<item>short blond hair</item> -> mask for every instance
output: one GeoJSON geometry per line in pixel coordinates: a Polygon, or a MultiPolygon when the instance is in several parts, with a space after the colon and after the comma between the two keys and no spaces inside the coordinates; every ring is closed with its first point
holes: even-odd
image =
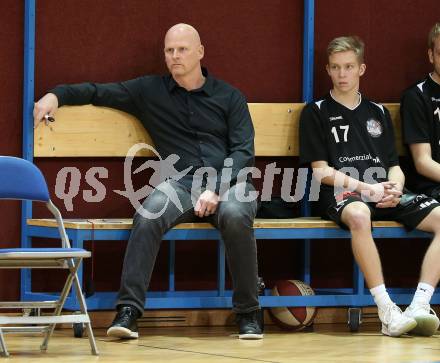
{"type": "Polygon", "coordinates": [[[337,52],[352,51],[355,53],[360,63],[364,63],[364,43],[360,37],[356,36],[344,36],[338,37],[333,39],[328,45],[327,50],[327,55],[329,56],[337,52]]]}
{"type": "Polygon", "coordinates": [[[431,29],[428,36],[428,48],[433,50],[434,49],[434,45],[436,38],[440,36],[440,22],[437,22],[431,29]]]}

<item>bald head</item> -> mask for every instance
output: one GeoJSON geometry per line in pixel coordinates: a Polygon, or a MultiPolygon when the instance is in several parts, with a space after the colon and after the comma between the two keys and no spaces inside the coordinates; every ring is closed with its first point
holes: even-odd
{"type": "Polygon", "coordinates": [[[188,79],[193,79],[198,80],[202,79],[202,74],[200,64],[200,62],[204,55],[204,48],[201,42],[200,37],[196,29],[190,25],[181,23],[175,25],[168,30],[165,36],[164,43],[164,48],[165,60],[168,68],[175,80],[188,79]]]}
{"type": "Polygon", "coordinates": [[[180,23],[171,27],[167,32],[165,36],[165,45],[167,42],[167,40],[181,39],[185,40],[189,42],[194,46],[201,46],[201,40],[198,31],[192,26],[188,24],[180,23]]]}

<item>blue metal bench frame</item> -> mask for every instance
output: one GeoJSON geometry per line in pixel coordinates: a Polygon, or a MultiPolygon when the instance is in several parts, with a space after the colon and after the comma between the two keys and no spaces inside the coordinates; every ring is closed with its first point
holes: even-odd
{"type": "MultiPolygon", "coordinates": [[[[172,229],[163,238],[170,242],[169,255],[169,291],[157,292],[149,291],[147,294],[146,309],[193,308],[224,308],[231,307],[231,291],[225,289],[225,250],[218,231],[213,228],[205,229],[172,229]],[[175,244],[185,240],[195,240],[218,241],[218,274],[216,290],[193,291],[176,291],[174,281],[175,244]]],[[[364,285],[364,278],[357,265],[354,263],[353,288],[327,289],[316,289],[316,296],[292,297],[285,297],[269,296],[269,290],[260,299],[262,307],[285,306],[354,306],[359,307],[372,305],[373,301],[371,295],[364,285]]],[[[255,228],[255,235],[257,239],[325,239],[350,238],[349,232],[336,228],[255,228]]],[[[67,233],[72,242],[73,247],[83,248],[83,242],[93,240],[95,244],[102,240],[108,241],[115,240],[128,240],[130,230],[124,229],[117,230],[83,229],[66,228],[67,233]]],[[[424,238],[431,236],[427,233],[416,231],[408,232],[402,227],[375,227],[372,234],[376,238],[424,238]]],[[[116,292],[97,292],[87,299],[88,310],[109,309],[113,308],[116,297],[116,292]]],[[[51,237],[56,238],[56,231],[53,227],[28,226],[28,244],[32,237],[51,237]]],[[[408,304],[411,300],[413,291],[407,289],[389,289],[393,299],[399,304],[408,304]]],[[[24,300],[42,299],[42,294],[31,291],[31,278],[28,274],[22,282],[24,300]]],[[[306,258],[303,265],[302,278],[305,282],[310,282],[310,259],[306,258]]],[[[65,307],[74,310],[78,307],[74,296],[70,296],[66,303],[65,307]]],[[[440,294],[436,294],[431,303],[440,303],[440,294]]],[[[84,275],[82,270],[78,272],[80,280],[84,275]]]]}

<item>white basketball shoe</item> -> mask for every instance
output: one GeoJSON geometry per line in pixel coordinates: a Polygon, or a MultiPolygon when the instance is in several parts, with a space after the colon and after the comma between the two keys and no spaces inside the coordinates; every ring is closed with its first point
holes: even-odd
{"type": "Polygon", "coordinates": [[[429,304],[421,304],[413,303],[407,307],[403,315],[409,318],[413,318],[417,322],[417,326],[410,331],[411,334],[426,336],[431,336],[436,333],[438,329],[440,324],[439,319],[435,313],[433,309],[431,309],[429,304]]]}
{"type": "Polygon", "coordinates": [[[418,325],[415,319],[404,315],[399,307],[393,303],[389,303],[384,309],[378,308],[378,314],[380,319],[382,323],[382,333],[389,336],[396,337],[400,336],[410,331],[418,325]]]}

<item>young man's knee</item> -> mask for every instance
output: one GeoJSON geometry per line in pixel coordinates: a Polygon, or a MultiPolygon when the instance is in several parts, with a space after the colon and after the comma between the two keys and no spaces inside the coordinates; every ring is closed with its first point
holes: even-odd
{"type": "Polygon", "coordinates": [[[417,228],[431,232],[436,234],[440,234],[440,207],[436,207],[427,215],[417,227],[417,228]]]}
{"type": "Polygon", "coordinates": [[[371,229],[371,214],[369,209],[366,205],[358,203],[354,204],[354,203],[346,207],[343,212],[342,217],[344,223],[351,229],[371,229]]]}

